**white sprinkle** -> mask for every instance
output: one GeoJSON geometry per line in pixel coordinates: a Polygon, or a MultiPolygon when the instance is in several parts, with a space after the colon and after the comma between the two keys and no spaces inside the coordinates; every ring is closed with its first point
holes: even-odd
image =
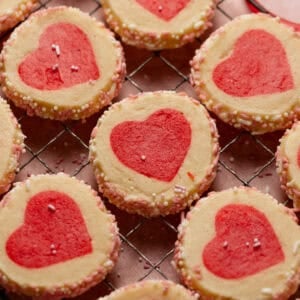
{"type": "Polygon", "coordinates": [[[109,260],[104,263],[104,267],[109,268],[113,266],[113,262],[110,260],[109,260]]]}
{"type": "Polygon", "coordinates": [[[53,48],[51,49],[55,51],[57,56],[60,56],[60,52],[61,54],[59,45],[55,44],[52,44],[51,48],[53,48]]]}
{"type": "Polygon", "coordinates": [[[141,160],[145,161],[146,160],[146,156],[145,155],[141,155],[141,160]]]}
{"type": "Polygon", "coordinates": [[[158,5],[158,10],[161,12],[163,9],[164,8],[160,5],[159,7],[158,5]]]}
{"type": "Polygon", "coordinates": [[[271,288],[262,288],[261,291],[261,293],[268,295],[272,294],[272,292],[273,292],[271,288]]]}
{"type": "Polygon", "coordinates": [[[55,255],[57,252],[55,249],[50,252],[55,255]]]}
{"type": "Polygon", "coordinates": [[[49,210],[53,212],[57,210],[56,209],[54,205],[53,204],[49,204],[48,207],[49,210]]]}
{"type": "Polygon", "coordinates": [[[223,244],[223,248],[227,248],[228,246],[228,241],[224,241],[223,244]]]}
{"type": "Polygon", "coordinates": [[[55,249],[55,245],[53,244],[51,244],[50,247],[51,250],[54,250],[55,249]]]}
{"type": "Polygon", "coordinates": [[[293,248],[293,253],[294,255],[297,254],[300,247],[300,241],[299,240],[295,242],[293,248]]]}
{"type": "Polygon", "coordinates": [[[185,193],[186,192],[186,188],[183,186],[179,185],[175,185],[174,190],[175,193],[185,193]]]}
{"type": "Polygon", "coordinates": [[[72,65],[71,67],[71,71],[78,71],[79,69],[79,67],[75,65],[72,65]]]}
{"type": "Polygon", "coordinates": [[[246,242],[246,246],[249,247],[250,245],[250,243],[248,242],[246,242]]]}
{"type": "Polygon", "coordinates": [[[56,64],[52,66],[52,69],[53,71],[58,70],[59,66],[60,65],[56,64]]]}
{"type": "Polygon", "coordinates": [[[259,238],[254,238],[253,243],[253,247],[256,248],[261,246],[261,244],[259,240],[257,239],[259,238]]]}

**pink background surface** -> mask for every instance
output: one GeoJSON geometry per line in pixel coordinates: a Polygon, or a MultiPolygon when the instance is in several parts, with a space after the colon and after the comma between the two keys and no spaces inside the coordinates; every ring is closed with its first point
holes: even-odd
{"type": "MultiPolygon", "coordinates": [[[[109,209],[116,215],[120,231],[122,242],[120,257],[116,266],[111,274],[103,282],[76,299],[84,299],[91,300],[107,294],[112,290],[130,283],[146,279],[168,279],[178,282],[178,277],[170,263],[173,257],[174,246],[177,236],[177,227],[180,219],[179,215],[149,220],[133,215],[129,215],[117,209],[105,201],[109,209]]],[[[22,157],[20,170],[17,176],[16,181],[23,180],[32,174],[51,173],[62,171],[82,179],[96,189],[96,185],[93,173],[88,161],[88,143],[91,131],[100,115],[100,113],[88,119],[86,123],[76,122],[63,123],[26,116],[23,111],[13,108],[27,137],[26,142],[27,152],[22,157]]],[[[218,4],[215,16],[213,20],[213,28],[204,34],[199,40],[180,49],[157,52],[152,52],[137,49],[124,45],[128,74],[120,94],[116,102],[130,94],[135,94],[141,91],[152,91],[164,89],[183,91],[195,97],[194,92],[188,81],[189,69],[189,62],[202,41],[213,31],[235,17],[249,12],[248,7],[243,0],[221,0],[218,4]]],[[[220,143],[222,148],[217,176],[210,190],[218,191],[235,186],[248,185],[270,194],[287,205],[291,204],[280,188],[278,177],[275,172],[274,153],[283,132],[274,133],[254,137],[247,133],[238,131],[217,120],[220,136],[220,143]]],[[[60,5],[67,5],[77,7],[100,20],[104,20],[101,5],[95,0],[40,0],[39,9],[60,5]]],[[[3,299],[27,299],[14,295],[4,296],[3,292],[3,299]]]]}

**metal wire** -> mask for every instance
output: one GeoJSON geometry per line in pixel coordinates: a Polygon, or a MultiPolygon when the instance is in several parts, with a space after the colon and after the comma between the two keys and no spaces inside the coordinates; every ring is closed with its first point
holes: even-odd
{"type": "MultiPolygon", "coordinates": [[[[236,131],[231,138],[222,144],[221,154],[221,158],[219,162],[219,169],[227,174],[235,177],[238,185],[250,186],[254,180],[262,176],[263,172],[273,164],[274,160],[274,152],[265,142],[265,138],[254,138],[248,133],[236,131]],[[266,152],[270,157],[254,173],[250,174],[249,178],[244,178],[223,155],[229,152],[233,146],[238,144],[241,138],[248,139],[258,147],[261,152],[266,152]]],[[[177,227],[179,221],[178,217],[157,218],[155,221],[148,220],[146,221],[141,218],[130,228],[125,230],[120,224],[120,237],[122,241],[122,249],[126,248],[133,252],[138,259],[139,263],[144,266],[145,272],[135,280],[139,281],[149,278],[156,278],[177,280],[176,272],[168,270],[168,272],[162,267],[164,263],[168,264],[174,252],[174,247],[167,249],[159,258],[154,260],[136,245],[133,237],[146,226],[151,227],[152,222],[159,222],[161,228],[174,237],[170,239],[174,245],[176,239],[177,227]]],[[[56,152],[51,147],[63,142],[66,137],[71,140],[77,145],[78,149],[82,149],[85,154],[88,150],[88,136],[81,136],[74,129],[75,122],[68,123],[60,123],[61,129],[50,139],[37,149],[28,143],[26,145],[27,152],[30,157],[20,165],[20,172],[26,172],[30,175],[34,170],[32,166],[33,162],[40,164],[44,168],[45,172],[52,173],[56,173],[61,170],[55,165],[50,164],[46,157],[49,151],[56,152]]],[[[138,91],[145,91],[136,78],[136,76],[154,59],[159,59],[171,72],[175,72],[178,75],[179,81],[172,89],[177,90],[183,88],[188,84],[188,76],[166,57],[163,52],[149,52],[143,60],[126,76],[126,84],[131,86],[138,91]]],[[[109,275],[101,285],[105,286],[105,290],[113,290],[119,287],[119,279],[126,278],[131,271],[127,269],[120,273],[109,275]]],[[[84,1],[50,0],[40,0],[40,6],[36,9],[43,9],[55,5],[70,5],[80,7],[84,1]]],[[[70,173],[70,175],[80,177],[83,172],[89,168],[89,163],[86,159],[82,159],[70,173]]],[[[88,0],[91,7],[90,15],[97,17],[100,15],[101,6],[97,0],[88,0]]],[[[223,4],[228,0],[220,0],[217,6],[218,13],[222,14],[228,21],[232,18],[229,11],[224,11],[223,4]]],[[[22,124],[28,117],[23,113],[19,113],[18,121],[22,124]]],[[[5,299],[15,299],[13,295],[6,296],[3,291],[0,298],[5,299]]],[[[80,299],[97,299],[87,295],[80,299]]],[[[152,232],[153,235],[159,236],[161,232],[152,232]]],[[[118,211],[119,215],[126,214],[118,211]]],[[[127,216],[128,219],[136,217],[127,216]]],[[[98,296],[103,296],[101,291],[98,296]]],[[[82,128],[87,124],[81,124],[82,128]]],[[[124,255],[122,250],[120,256],[124,255]]],[[[160,243],[164,243],[163,239],[160,243]]]]}

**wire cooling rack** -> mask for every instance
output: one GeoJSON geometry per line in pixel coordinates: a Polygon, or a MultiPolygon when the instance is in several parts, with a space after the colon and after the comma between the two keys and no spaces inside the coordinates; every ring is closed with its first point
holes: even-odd
{"type": "MultiPolygon", "coordinates": [[[[167,279],[179,282],[178,277],[171,264],[180,216],[178,215],[150,220],[134,215],[129,215],[117,209],[105,201],[106,205],[116,216],[120,230],[120,237],[122,241],[120,256],[115,268],[103,282],[76,299],[93,300],[105,295],[121,286],[146,279],[167,279]]],[[[26,116],[23,111],[13,107],[14,112],[18,119],[26,136],[26,153],[22,157],[20,168],[15,181],[21,181],[33,174],[65,172],[87,182],[95,189],[97,188],[92,169],[88,161],[88,143],[91,131],[95,125],[101,113],[91,117],[85,123],[77,122],[70,122],[64,123],[26,116]]],[[[188,80],[190,60],[201,43],[211,32],[235,17],[249,12],[244,0],[221,0],[218,4],[212,28],[198,40],[180,49],[155,52],[137,49],[124,45],[128,73],[119,97],[115,101],[119,100],[129,95],[144,91],[169,90],[183,91],[195,98],[196,96],[188,80]]],[[[243,185],[255,187],[274,196],[279,201],[289,205],[288,199],[281,190],[278,178],[275,171],[275,161],[274,154],[282,132],[253,137],[248,133],[236,130],[217,120],[220,137],[221,152],[217,176],[210,190],[219,191],[230,187],[243,185]]],[[[103,14],[101,6],[97,0],[40,0],[37,10],[59,5],[65,5],[77,7],[103,22],[103,14]]],[[[22,297],[5,293],[3,290],[0,294],[0,299],[27,299],[22,297]]],[[[9,33],[1,38],[5,41],[9,33]]]]}

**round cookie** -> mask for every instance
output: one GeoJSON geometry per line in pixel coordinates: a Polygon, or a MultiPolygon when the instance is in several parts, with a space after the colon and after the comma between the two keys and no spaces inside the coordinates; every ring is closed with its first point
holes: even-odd
{"type": "Polygon", "coordinates": [[[5,100],[0,97],[0,131],[1,129],[0,142],[0,194],[7,192],[11,185],[11,182],[14,180],[16,171],[18,166],[20,156],[22,152],[25,152],[24,140],[24,136],[18,123],[9,106],[5,100]]]}
{"type": "Polygon", "coordinates": [[[100,282],[113,267],[118,255],[119,244],[118,231],[115,219],[105,208],[101,200],[89,186],[63,173],[53,175],[43,175],[33,176],[24,182],[18,184],[3,198],[0,208],[0,282],[3,287],[12,292],[45,299],[73,297],[82,293],[92,286],[100,282]]]}
{"type": "Polygon", "coordinates": [[[259,134],[289,127],[295,118],[300,116],[299,96],[300,90],[300,60],[297,54],[300,50],[300,36],[291,27],[281,23],[279,19],[262,14],[251,14],[242,16],[231,21],[211,35],[197,52],[191,63],[192,67],[191,81],[202,103],[222,120],[238,128],[242,128],[255,134],[259,134]]]}
{"type": "Polygon", "coordinates": [[[241,187],[218,192],[211,193],[205,198],[200,199],[196,205],[182,222],[179,228],[179,237],[176,244],[175,257],[175,264],[186,285],[200,293],[203,299],[280,299],[285,300],[296,291],[299,284],[300,274],[300,229],[297,223],[297,218],[291,210],[280,204],[268,194],[264,194],[252,188],[241,187]]]}
{"type": "Polygon", "coordinates": [[[277,171],[280,177],[282,187],[286,192],[289,198],[293,199],[293,204],[296,209],[300,209],[300,142],[299,144],[300,136],[300,122],[296,122],[291,129],[287,130],[283,137],[281,138],[280,143],[277,150],[276,157],[276,161],[277,171]]]}
{"type": "Polygon", "coordinates": [[[27,17],[35,7],[38,2],[38,0],[4,0],[0,1],[0,34],[12,28],[27,17]]]}
{"type": "Polygon", "coordinates": [[[145,281],[126,286],[115,291],[109,295],[103,298],[98,299],[107,300],[143,300],[150,300],[154,299],[161,300],[194,300],[199,299],[193,295],[193,294],[180,285],[174,283],[170,281],[154,280],[148,280],[150,281],[145,281]]]}
{"type": "Polygon", "coordinates": [[[216,174],[216,169],[219,153],[218,136],[214,121],[209,116],[204,107],[196,101],[184,94],[166,91],[161,91],[152,93],[143,93],[136,96],[132,96],[111,106],[109,110],[104,113],[92,133],[90,144],[90,156],[96,176],[99,188],[110,201],[121,209],[148,217],[178,213],[189,205],[208,189],[216,174]]]}
{"type": "Polygon", "coordinates": [[[63,6],[46,9],[34,14],[14,31],[11,36],[5,44],[1,54],[0,70],[1,74],[0,79],[4,93],[18,106],[26,110],[29,115],[36,115],[41,117],[60,120],[75,119],[83,119],[89,116],[110,104],[112,99],[118,94],[125,74],[125,63],[122,49],[119,42],[115,40],[111,32],[93,18],[77,9],[63,6]]]}
{"type": "Polygon", "coordinates": [[[167,49],[180,47],[192,41],[203,33],[207,28],[211,26],[211,20],[214,14],[216,0],[174,0],[170,1],[166,0],[121,0],[117,1],[111,0],[100,0],[104,9],[106,20],[108,24],[121,38],[124,43],[138,47],[153,50],[167,49]]]}

